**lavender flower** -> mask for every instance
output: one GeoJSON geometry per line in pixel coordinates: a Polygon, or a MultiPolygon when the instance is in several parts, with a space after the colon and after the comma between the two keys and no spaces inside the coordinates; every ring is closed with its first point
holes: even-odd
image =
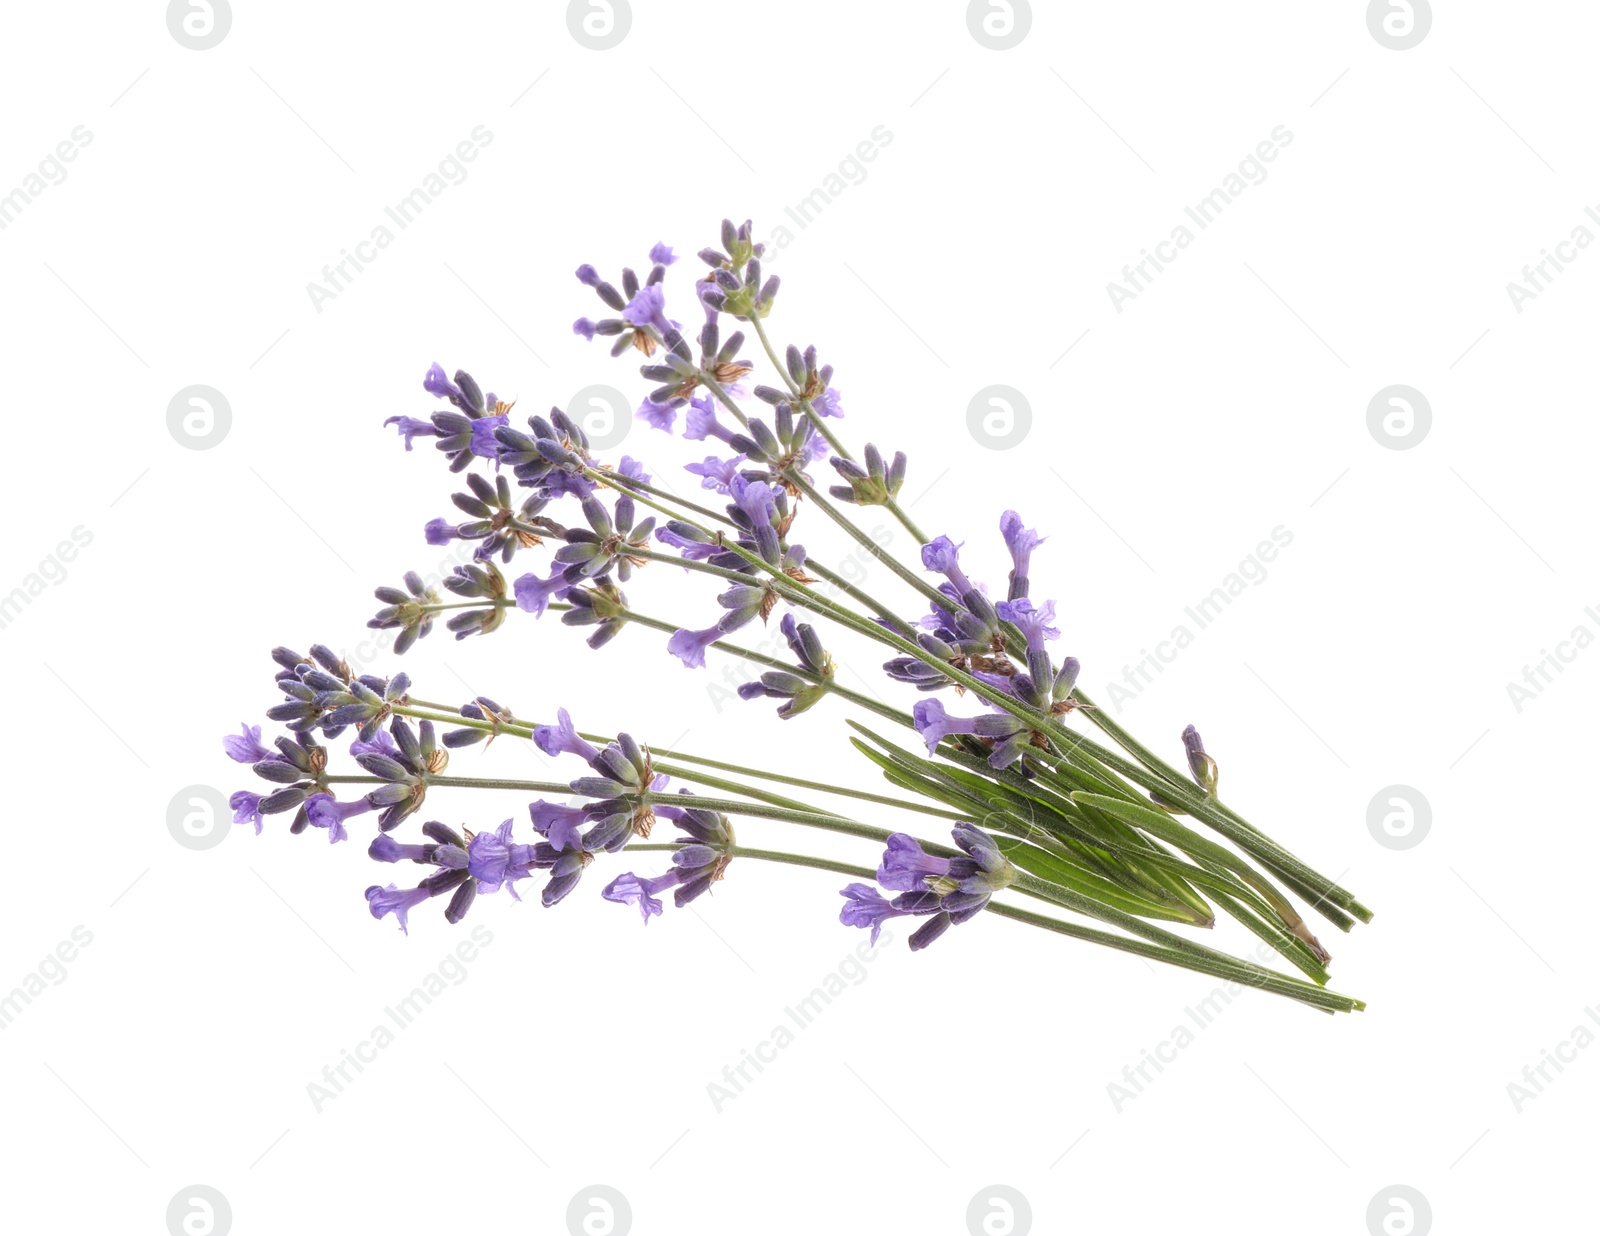
{"type": "Polygon", "coordinates": [[[321,793],[313,796],[306,801],[307,813],[311,826],[328,830],[330,843],[335,843],[346,840],[348,835],[344,820],[379,809],[376,804],[364,798],[348,803],[340,803],[329,793],[321,793]]]}
{"type": "Polygon", "coordinates": [[[863,883],[851,883],[840,891],[846,900],[838,918],[843,925],[871,929],[870,943],[876,946],[884,923],[891,918],[927,912],[920,908],[934,895],[925,893],[906,894],[891,900],[885,898],[877,889],[863,883]]]}
{"type": "Polygon", "coordinates": [[[524,574],[517,579],[513,586],[516,605],[520,610],[540,616],[545,613],[552,598],[557,597],[573,586],[567,578],[565,568],[559,568],[547,579],[540,580],[534,573],[524,574]]]}
{"type": "Polygon", "coordinates": [[[649,561],[637,552],[648,549],[650,536],[655,526],[654,516],[648,517],[635,524],[635,505],[632,496],[620,494],[610,513],[599,500],[591,496],[583,499],[582,508],[590,529],[570,528],[565,533],[566,543],[554,555],[555,563],[564,565],[567,579],[574,583],[599,576],[614,569],[621,580],[628,581],[634,568],[649,561]]]}
{"type": "Polygon", "coordinates": [[[950,868],[951,859],[926,855],[917,839],[903,833],[895,833],[887,839],[886,848],[875,876],[882,887],[899,892],[922,891],[925,887],[926,878],[947,876],[950,868]]]}
{"type": "Polygon", "coordinates": [[[728,494],[735,480],[739,475],[739,468],[747,461],[742,454],[724,460],[714,456],[706,456],[701,463],[684,465],[685,471],[701,477],[701,487],[728,494]]]}
{"type": "Polygon", "coordinates": [[[438,593],[425,585],[421,576],[415,572],[407,572],[403,580],[406,590],[385,586],[377,589],[374,594],[384,605],[366,625],[372,629],[398,629],[393,648],[397,655],[405,653],[418,639],[431,633],[435,608],[441,603],[438,593]]]}
{"type": "Polygon", "coordinates": [[[937,698],[918,701],[913,707],[913,720],[932,754],[943,739],[957,735],[971,735],[985,740],[993,749],[988,759],[990,766],[999,769],[1007,767],[1019,758],[1032,741],[1033,733],[1027,725],[1008,713],[1000,711],[972,718],[951,717],[937,698]]]}
{"type": "Polygon", "coordinates": [[[392,883],[384,887],[373,885],[366,889],[365,896],[373,917],[379,919],[391,913],[395,915],[398,923],[404,933],[408,934],[408,911],[437,894],[425,884],[403,891],[392,883]]]}
{"type": "Polygon", "coordinates": [[[655,403],[647,396],[636,411],[636,416],[654,428],[668,433],[672,432],[675,426],[677,411],[674,405],[666,403],[655,403]]]}
{"type": "Polygon", "coordinates": [[[385,427],[392,424],[398,426],[398,431],[404,441],[406,451],[413,450],[413,439],[419,436],[438,436],[439,430],[433,421],[404,416],[392,416],[383,421],[385,427]]]}
{"type": "Polygon", "coordinates": [[[393,912],[403,931],[408,931],[407,913],[423,901],[448,892],[452,894],[444,915],[449,923],[460,923],[479,894],[492,894],[505,886],[516,900],[515,881],[528,877],[536,869],[552,867],[556,857],[547,845],[519,845],[512,837],[512,821],[506,820],[496,831],[474,834],[468,841],[440,822],[428,822],[422,832],[431,844],[410,846],[397,843],[386,837],[377,838],[369,849],[370,857],[383,862],[411,861],[434,866],[436,871],[410,890],[402,890],[393,885],[368,887],[366,895],[373,918],[381,918],[393,912]]]}
{"type": "Polygon", "coordinates": [[[717,419],[714,400],[708,395],[691,397],[685,423],[684,438],[691,441],[703,441],[710,437],[727,444],[731,440],[733,434],[717,419]]]}
{"type": "Polygon", "coordinates": [[[674,902],[680,909],[710,889],[711,885],[722,878],[733,856],[735,841],[733,830],[725,816],[698,808],[664,805],[657,808],[658,813],[674,820],[685,835],[675,838],[681,847],[672,853],[673,870],[660,876],[644,878],[630,872],[616,878],[601,892],[605,900],[637,906],[644,922],[663,912],[659,895],[670,888],[675,888],[674,902]]]}
{"type": "Polygon", "coordinates": [[[740,685],[738,691],[740,697],[747,700],[763,697],[777,698],[785,701],[777,710],[778,717],[787,720],[809,709],[828,694],[828,682],[832,680],[835,670],[833,658],[824,649],[813,626],[798,623],[792,614],[786,614],[780,622],[780,630],[807,677],[780,671],[764,672],[757,681],[740,685]]]}
{"type": "Polygon", "coordinates": [[[1009,575],[1008,599],[1015,600],[1027,596],[1029,588],[1029,571],[1031,551],[1046,540],[1035,531],[1023,527],[1021,517],[1014,511],[1008,510],[1002,514],[1000,529],[1014,564],[1009,575]]]}
{"type": "Polygon", "coordinates": [[[886,467],[881,454],[875,446],[869,443],[864,449],[865,467],[839,457],[830,458],[830,463],[848,484],[841,486],[830,486],[830,494],[841,501],[857,505],[884,505],[897,496],[904,483],[908,460],[903,452],[897,452],[891,464],[886,467]]]}
{"type": "Polygon", "coordinates": [[[550,844],[559,850],[578,850],[582,831],[589,819],[587,809],[583,807],[571,807],[539,799],[529,805],[530,816],[535,830],[550,844]]]}
{"type": "Polygon", "coordinates": [[[663,907],[657,898],[658,894],[679,883],[681,874],[675,869],[665,875],[648,879],[644,879],[630,872],[617,877],[602,890],[602,898],[613,902],[635,905],[640,909],[643,920],[647,923],[651,917],[661,915],[663,907]]]}
{"type": "Polygon", "coordinates": [[[903,833],[891,836],[877,874],[880,885],[901,893],[890,902],[866,884],[851,884],[841,891],[846,900],[839,920],[846,925],[871,928],[874,944],[884,920],[901,915],[927,916],[928,920],[909,937],[912,952],[925,948],[952,926],[966,921],[986,908],[993,894],[1013,884],[1017,872],[990,835],[964,822],[952,829],[952,836],[962,853],[952,858],[927,855],[917,840],[903,833]]]}
{"type": "Polygon", "coordinates": [[[263,814],[261,808],[262,796],[248,791],[235,791],[230,797],[229,804],[234,813],[233,823],[253,823],[257,836],[261,833],[264,825],[263,814]]]}
{"type": "Polygon", "coordinates": [[[668,651],[679,658],[688,669],[704,668],[706,650],[724,635],[718,624],[701,630],[679,629],[669,638],[668,651]]]}
{"type": "Polygon", "coordinates": [[[663,287],[659,283],[648,285],[640,289],[626,305],[622,313],[623,319],[638,329],[649,326],[664,334],[673,329],[673,324],[668,321],[664,314],[665,297],[663,287]]]}
{"type": "Polygon", "coordinates": [[[1195,727],[1191,724],[1183,730],[1182,739],[1191,774],[1208,795],[1215,796],[1218,782],[1218,768],[1215,760],[1205,751],[1202,740],[1195,727]]]}
{"type": "Polygon", "coordinates": [[[272,750],[263,746],[260,740],[261,727],[243,723],[241,727],[241,735],[226,735],[222,741],[228,757],[239,763],[253,764],[261,760],[276,758],[272,750]]]}
{"type": "Polygon", "coordinates": [[[926,569],[944,574],[956,591],[957,598],[964,601],[968,594],[974,592],[974,587],[959,566],[959,545],[951,541],[949,537],[942,535],[922,547],[921,558],[926,569]]]}
{"type": "Polygon", "coordinates": [[[588,761],[593,761],[600,753],[598,748],[579,736],[569,713],[565,708],[557,708],[557,724],[536,726],[534,732],[534,743],[546,754],[554,757],[564,754],[575,754],[588,761]]]}

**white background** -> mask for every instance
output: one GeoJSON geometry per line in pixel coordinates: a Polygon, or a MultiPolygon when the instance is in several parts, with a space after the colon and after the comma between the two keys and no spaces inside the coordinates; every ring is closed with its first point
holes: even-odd
{"type": "MultiPolygon", "coordinates": [[[[1597,203],[1590,5],[1449,4],[1411,51],[1388,50],[1369,33],[1362,4],[1037,5],[1028,36],[1007,52],[981,46],[958,3],[643,3],[620,47],[593,52],[569,35],[563,6],[236,4],[228,37],[205,52],[180,46],[155,2],[8,9],[0,192],[10,192],[80,124],[93,140],[0,234],[10,418],[0,594],[26,581],[79,525],[93,540],[4,630],[10,857],[0,920],[0,991],[22,982],[79,925],[94,939],[1,1034],[11,1229],[163,1232],[169,1199],[198,1182],[229,1199],[235,1232],[565,1231],[569,1198],[598,1182],[627,1195],[636,1232],[967,1231],[968,1201],[994,1183],[1026,1195],[1036,1231],[1366,1232],[1369,1201],[1396,1183],[1422,1192],[1440,1233],[1564,1229],[1589,1163],[1600,1052],[1582,1050],[1519,1112],[1506,1091],[1600,1001],[1589,950],[1597,652],[1584,651],[1519,712],[1506,685],[1594,617],[1592,336],[1600,256],[1582,255],[1518,313],[1505,289],[1597,203]],[[1120,715],[1169,755],[1184,723],[1201,726],[1232,804],[1375,907],[1375,923],[1329,943],[1337,987],[1371,1002],[1364,1015],[1331,1017],[1244,994],[1120,1111],[1108,1092],[1215,984],[985,917],[913,956],[899,942],[719,1114],[706,1090],[858,945],[836,921],[838,877],[737,863],[713,897],[650,923],[599,899],[600,870],[559,910],[482,898],[459,931],[426,906],[407,936],[367,915],[365,845],[241,828],[204,852],[178,845],[166,819],[180,789],[250,785],[217,740],[276,701],[267,649],[320,641],[359,654],[373,587],[441,561],[419,534],[453,488],[426,441],[408,456],[381,419],[432,410],[419,378],[434,359],[537,412],[596,382],[643,394],[641,379],[569,330],[599,305],[570,275],[585,260],[611,275],[663,239],[691,257],[668,277],[676,307],[725,213],[771,231],[880,125],[893,141],[772,264],[785,281],[771,330],[835,363],[849,438],[910,451],[912,515],[966,542],[974,572],[1000,582],[999,511],[1011,505],[1050,536],[1032,572],[1098,697],[1281,524],[1293,544],[1120,715]],[[493,933],[466,975],[319,1114],[306,1091],[476,925],[493,933]],[[1254,185],[1120,313],[1105,288],[1280,125],[1294,138],[1254,185]],[[305,289],[481,124],[493,137],[456,184],[320,312],[305,289]],[[968,400],[990,383],[1023,392],[1034,422],[1018,449],[986,450],[967,433],[968,400]],[[1413,450],[1387,450],[1367,431],[1368,400],[1396,382],[1426,394],[1433,427],[1413,450]],[[226,395],[232,428],[211,450],[189,450],[167,431],[168,401],[196,382],[226,395]],[[1386,849],[1367,829],[1368,802],[1397,783],[1431,803],[1432,831],[1411,850],[1386,849]]],[[[424,695],[492,694],[535,717],[567,704],[582,726],[875,784],[831,704],[781,727],[765,703],[724,705],[641,630],[592,655],[573,631],[518,615],[494,638],[457,644],[438,631],[405,661],[424,695]]],[[[628,589],[638,605],[701,626],[709,595],[655,567],[628,589]]],[[[459,791],[430,797],[428,815],[481,827],[525,810],[459,791]]],[[[671,482],[693,449],[639,425],[624,446],[671,482]]],[[[451,771],[555,776],[508,740],[451,771]]],[[[843,565],[850,549],[813,521],[812,556],[843,565]]],[[[807,848],[782,825],[748,823],[746,841],[807,848]]],[[[871,649],[831,642],[883,694],[871,649]]]]}

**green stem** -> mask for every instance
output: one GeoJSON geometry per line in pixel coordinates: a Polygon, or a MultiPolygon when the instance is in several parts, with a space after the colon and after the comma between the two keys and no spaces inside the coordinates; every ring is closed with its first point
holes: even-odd
{"type": "Polygon", "coordinates": [[[780,361],[764,329],[759,315],[751,315],[749,321],[770,361],[790,391],[795,401],[806,413],[815,428],[837,455],[847,460],[852,460],[853,456],[827,427],[824,418],[816,412],[810,399],[801,396],[799,387],[793,380],[785,364],[780,361]]]}
{"type": "MultiPolygon", "coordinates": [[[[1287,997],[1327,1012],[1360,1010],[1365,1003],[1258,967],[1253,971],[1248,964],[1221,955],[1205,956],[1066,922],[993,900],[986,908],[998,916],[1072,938],[1287,997]]],[[[870,868],[819,857],[738,846],[730,848],[735,857],[829,872],[871,882],[876,873],[870,868]]],[[[676,843],[647,843],[627,845],[626,851],[665,852],[681,848],[676,843]]]]}

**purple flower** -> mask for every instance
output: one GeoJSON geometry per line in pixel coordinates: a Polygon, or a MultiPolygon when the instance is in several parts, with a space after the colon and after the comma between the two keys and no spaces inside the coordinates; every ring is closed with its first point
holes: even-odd
{"type": "Polygon", "coordinates": [[[694,561],[704,561],[723,551],[714,541],[694,539],[679,532],[669,524],[657,530],[655,534],[658,541],[669,546],[680,550],[681,557],[694,561]]]}
{"type": "Polygon", "coordinates": [[[650,250],[649,257],[652,263],[664,266],[671,266],[677,259],[670,247],[663,242],[659,242],[650,250]]]}
{"type": "Polygon", "coordinates": [[[633,873],[626,873],[616,878],[602,890],[602,897],[609,901],[637,906],[645,923],[653,916],[659,916],[664,910],[657,894],[680,883],[681,876],[679,871],[675,870],[659,877],[643,879],[633,873]]]}
{"type": "Polygon", "coordinates": [[[886,848],[877,872],[877,880],[882,887],[899,892],[914,892],[926,889],[925,878],[947,876],[952,860],[926,854],[917,839],[901,832],[888,837],[886,848]]]}
{"type": "Polygon", "coordinates": [[[553,469],[541,479],[538,493],[541,498],[551,500],[566,495],[573,495],[580,499],[586,498],[594,492],[595,485],[585,477],[561,468],[553,469]]]}
{"type": "Polygon", "coordinates": [[[925,740],[930,754],[934,752],[943,739],[952,735],[975,735],[978,718],[956,718],[949,715],[940,701],[936,699],[925,699],[913,704],[913,717],[916,727],[925,740]]]}
{"type": "Polygon", "coordinates": [[[588,341],[592,341],[596,333],[596,324],[588,318],[581,318],[573,323],[573,332],[584,337],[588,341]]]}
{"type": "Polygon", "coordinates": [[[517,607],[538,616],[546,612],[550,599],[571,586],[565,575],[564,569],[557,569],[548,579],[542,580],[532,573],[524,574],[516,580],[513,586],[517,607]]]}
{"type": "Polygon", "coordinates": [[[315,827],[328,829],[330,844],[346,840],[348,835],[344,825],[345,820],[377,809],[376,805],[363,798],[350,803],[338,803],[330,793],[319,793],[308,799],[306,805],[309,821],[315,827]]]}
{"type": "Polygon", "coordinates": [[[751,481],[738,476],[730,487],[735,505],[757,526],[770,525],[777,509],[774,487],[761,480],[751,481]]]}
{"type": "Polygon", "coordinates": [[[617,475],[624,478],[646,483],[650,481],[650,475],[645,469],[641,461],[636,460],[624,454],[615,470],[617,475]]]}
{"type": "Polygon", "coordinates": [[[811,400],[811,407],[819,416],[839,418],[843,418],[843,409],[838,392],[832,388],[828,388],[811,400]]]}
{"type": "Polygon", "coordinates": [[[563,754],[576,754],[587,760],[594,760],[600,753],[598,749],[578,735],[569,713],[565,708],[558,708],[556,725],[541,725],[534,728],[534,741],[543,752],[553,757],[563,754]]]}
{"type": "Polygon", "coordinates": [[[536,831],[558,850],[578,850],[582,828],[590,821],[586,809],[582,807],[570,807],[540,799],[529,805],[530,816],[536,831]]]}
{"type": "Polygon", "coordinates": [[[233,823],[253,823],[258,836],[263,828],[263,813],[261,809],[262,796],[248,791],[237,791],[230,796],[229,804],[234,812],[233,823]]]}
{"type": "Polygon", "coordinates": [[[502,447],[495,435],[495,431],[508,425],[509,417],[505,415],[479,417],[472,422],[470,448],[473,454],[485,458],[498,460],[502,447]]]}
{"type": "Polygon", "coordinates": [[[461,388],[449,379],[441,365],[436,362],[431,365],[424,378],[424,389],[437,398],[446,399],[461,406],[465,404],[466,398],[461,388]]]}
{"type": "Polygon", "coordinates": [[[402,754],[398,744],[387,730],[378,729],[371,740],[356,739],[351,742],[349,752],[353,759],[365,755],[383,755],[393,759],[399,759],[402,754]]]}
{"type": "Polygon", "coordinates": [[[925,916],[929,919],[910,936],[911,951],[924,949],[952,926],[966,921],[986,908],[993,894],[1011,885],[1017,873],[994,839],[966,822],[955,825],[951,835],[963,853],[954,859],[940,859],[927,855],[914,839],[899,833],[890,838],[877,875],[884,887],[906,890],[890,901],[869,885],[853,884],[840,891],[847,898],[839,919],[847,925],[872,928],[874,944],[884,920],[906,914],[925,916]]]}
{"type": "Polygon", "coordinates": [[[773,565],[780,565],[780,551],[779,538],[774,523],[777,513],[777,491],[764,480],[750,481],[742,475],[735,475],[729,483],[729,493],[738,509],[748,520],[755,547],[765,561],[773,565]]]}
{"type": "Polygon", "coordinates": [[[435,518],[427,523],[424,528],[426,543],[435,546],[442,546],[462,537],[458,527],[449,523],[444,518],[435,518]]]}
{"type": "Polygon", "coordinates": [[[431,861],[437,848],[434,844],[404,844],[395,840],[391,834],[380,832],[369,845],[368,854],[373,860],[392,863],[404,861],[426,862],[431,861]]]}
{"type": "Polygon", "coordinates": [[[945,574],[956,590],[958,596],[963,598],[974,589],[970,581],[961,570],[958,559],[960,546],[942,535],[921,548],[921,558],[926,569],[945,574]]]}
{"type": "Polygon", "coordinates": [[[1031,551],[1046,540],[1033,530],[1023,527],[1021,517],[1014,511],[1008,510],[1002,514],[1000,528],[1007,547],[1013,559],[1013,567],[1009,577],[1009,599],[1014,600],[1026,596],[1029,588],[1029,571],[1031,551]]]}
{"type": "Polygon", "coordinates": [[[1209,794],[1215,794],[1218,778],[1218,768],[1214,759],[1205,751],[1202,739],[1195,726],[1191,724],[1183,730],[1182,739],[1188,764],[1195,779],[1209,794]]]}
{"type": "Polygon", "coordinates": [[[913,707],[913,721],[927,743],[929,754],[934,753],[940,741],[951,735],[971,735],[995,741],[995,747],[987,760],[996,769],[1005,768],[1021,756],[1031,739],[1031,730],[1010,714],[998,711],[972,718],[951,717],[937,698],[919,700],[913,707]]]}
{"type": "Polygon", "coordinates": [[[687,629],[678,629],[669,640],[668,651],[682,660],[685,666],[692,669],[705,667],[705,650],[724,634],[718,624],[699,631],[687,629]]]}
{"type": "Polygon", "coordinates": [[[623,319],[636,328],[642,328],[648,325],[665,334],[673,328],[664,315],[664,291],[660,284],[650,284],[640,288],[622,311],[623,319]]]}
{"type": "Polygon", "coordinates": [[[431,421],[405,416],[396,416],[385,419],[384,425],[398,425],[398,431],[405,441],[405,447],[408,452],[413,449],[413,439],[417,436],[438,436],[438,429],[431,421]]]}
{"type": "Polygon", "coordinates": [[[586,286],[593,287],[599,287],[601,279],[595,267],[586,263],[577,268],[575,275],[578,280],[586,286]]]}
{"type": "Polygon", "coordinates": [[[702,478],[702,488],[714,490],[726,494],[730,492],[730,487],[737,476],[739,467],[745,462],[745,456],[740,454],[725,460],[712,456],[706,456],[700,464],[685,464],[685,470],[702,478]]]}
{"type": "Polygon", "coordinates": [[[512,821],[508,818],[496,831],[475,833],[468,845],[468,870],[478,885],[478,892],[491,895],[504,885],[515,899],[520,900],[515,889],[515,881],[529,876],[535,863],[534,846],[513,843],[512,834],[512,821]]]}
{"type": "Polygon", "coordinates": [[[274,751],[264,746],[260,741],[261,727],[242,723],[240,735],[228,735],[223,738],[223,744],[227,755],[236,762],[247,764],[253,764],[262,760],[279,758],[274,751]]]}
{"type": "Polygon", "coordinates": [[[1046,601],[1039,607],[1027,598],[1018,598],[1000,603],[994,608],[1000,617],[1015,624],[1026,636],[1030,651],[1042,648],[1045,640],[1059,638],[1060,631],[1052,625],[1055,620],[1055,601],[1046,601]]]}
{"type": "Polygon", "coordinates": [[[912,910],[900,908],[868,884],[852,883],[840,891],[846,900],[840,911],[840,922],[845,925],[871,929],[870,943],[876,945],[884,923],[888,919],[914,913],[912,910]]]}
{"type": "Polygon", "coordinates": [[[423,885],[403,890],[392,884],[385,887],[374,885],[366,889],[365,894],[373,917],[379,919],[393,912],[403,932],[409,933],[407,918],[409,911],[433,895],[430,889],[423,885]]]}
{"type": "Polygon", "coordinates": [[[703,441],[709,436],[727,444],[733,434],[718,421],[715,412],[715,403],[710,395],[691,397],[688,411],[686,415],[685,440],[703,441]]]}
{"type": "Polygon", "coordinates": [[[669,404],[659,404],[646,397],[636,411],[636,416],[656,429],[669,433],[673,431],[676,419],[676,408],[669,404]]]}

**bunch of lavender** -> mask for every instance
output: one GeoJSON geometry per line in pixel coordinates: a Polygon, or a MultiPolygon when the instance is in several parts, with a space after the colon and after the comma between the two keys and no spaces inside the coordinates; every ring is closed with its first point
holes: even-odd
{"type": "Polygon", "coordinates": [[[1293,904],[1295,895],[1342,931],[1372,916],[1353,896],[1255,828],[1218,798],[1218,766],[1192,725],[1182,735],[1185,773],[1136,740],[1084,694],[1075,657],[1056,655],[1056,603],[1033,595],[1032,557],[1045,539],[1009,510],[997,529],[1012,561],[1002,600],[964,572],[958,542],[921,531],[897,501],[909,469],[906,453],[866,444],[854,455],[837,434],[845,409],[833,372],[813,347],[776,349],[767,332],[780,282],[764,274],[750,224],[722,223],[719,246],[699,251],[704,273],[672,301],[674,311],[700,321],[693,341],[669,314],[666,280],[676,254],[656,244],[645,277],[625,268],[613,283],[585,264],[576,276],[603,304],[605,317],[577,319],[575,333],[644,359],[640,421],[710,452],[683,466],[700,481],[701,503],[657,485],[639,459],[600,460],[580,426],[559,409],[521,419],[464,371],[430,367],[422,387],[442,404],[427,417],[391,416],[407,448],[429,438],[464,486],[451,497],[459,516],[424,523],[428,544],[472,543],[472,557],[443,580],[444,595],[410,572],[399,587],[381,587],[371,627],[394,631],[397,656],[431,633],[438,618],[459,640],[555,613],[599,650],[633,627],[655,650],[699,670],[714,651],[760,665],[761,676],[738,690],[745,701],[776,700],[781,722],[850,708],[848,740],[885,777],[893,793],[872,792],[647,744],[629,735],[580,732],[566,710],[544,705],[536,722],[485,696],[461,704],[417,698],[407,676],[357,675],[325,646],[272,652],[281,699],[265,715],[291,732],[267,747],[252,724],[225,745],[270,786],[232,796],[238,823],[292,814],[291,833],[317,827],[338,843],[355,817],[375,815],[374,861],[425,867],[409,881],[374,883],[365,893],[371,914],[408,928],[411,910],[446,894],[444,918],[458,923],[480,894],[508,893],[539,872],[544,906],[564,901],[594,862],[668,860],[660,872],[616,869],[600,894],[649,918],[708,893],[740,858],[845,874],[839,921],[877,934],[888,918],[914,917],[913,951],[986,913],[1276,993],[1328,1012],[1363,1008],[1361,1001],[1326,990],[1328,955],[1293,904]],[[571,779],[551,783],[449,775],[450,754],[504,737],[583,764],[571,779]],[[439,791],[511,790],[533,795],[526,824],[489,821],[480,831],[424,821],[410,842],[396,835],[439,791]],[[790,849],[749,848],[735,837],[735,819],[821,830],[870,842],[877,865],[860,866],[790,849]],[[850,538],[890,571],[904,596],[892,605],[815,562],[796,535],[811,529],[850,538]],[[655,563],[672,563],[706,585],[704,608],[686,622],[640,610],[621,589],[655,563]],[[1176,929],[1210,929],[1221,911],[1267,942],[1303,979],[1206,946],[1176,929]],[[878,644],[883,673],[911,706],[891,704],[841,683],[830,643],[878,644]],[[859,526],[860,507],[880,507],[918,543],[920,562],[902,563],[859,526]],[[897,810],[922,821],[918,837],[790,796],[799,793],[846,798],[864,813],[897,810]],[[776,618],[789,656],[772,656],[738,642],[739,631],[776,618]],[[748,384],[747,329],[773,369],[776,385],[748,384]],[[329,741],[350,734],[351,772],[331,772],[329,741]],[[661,817],[677,832],[669,841],[653,833],[661,817]],[[1019,896],[1045,905],[1048,915],[1014,903],[1019,896]]]}

